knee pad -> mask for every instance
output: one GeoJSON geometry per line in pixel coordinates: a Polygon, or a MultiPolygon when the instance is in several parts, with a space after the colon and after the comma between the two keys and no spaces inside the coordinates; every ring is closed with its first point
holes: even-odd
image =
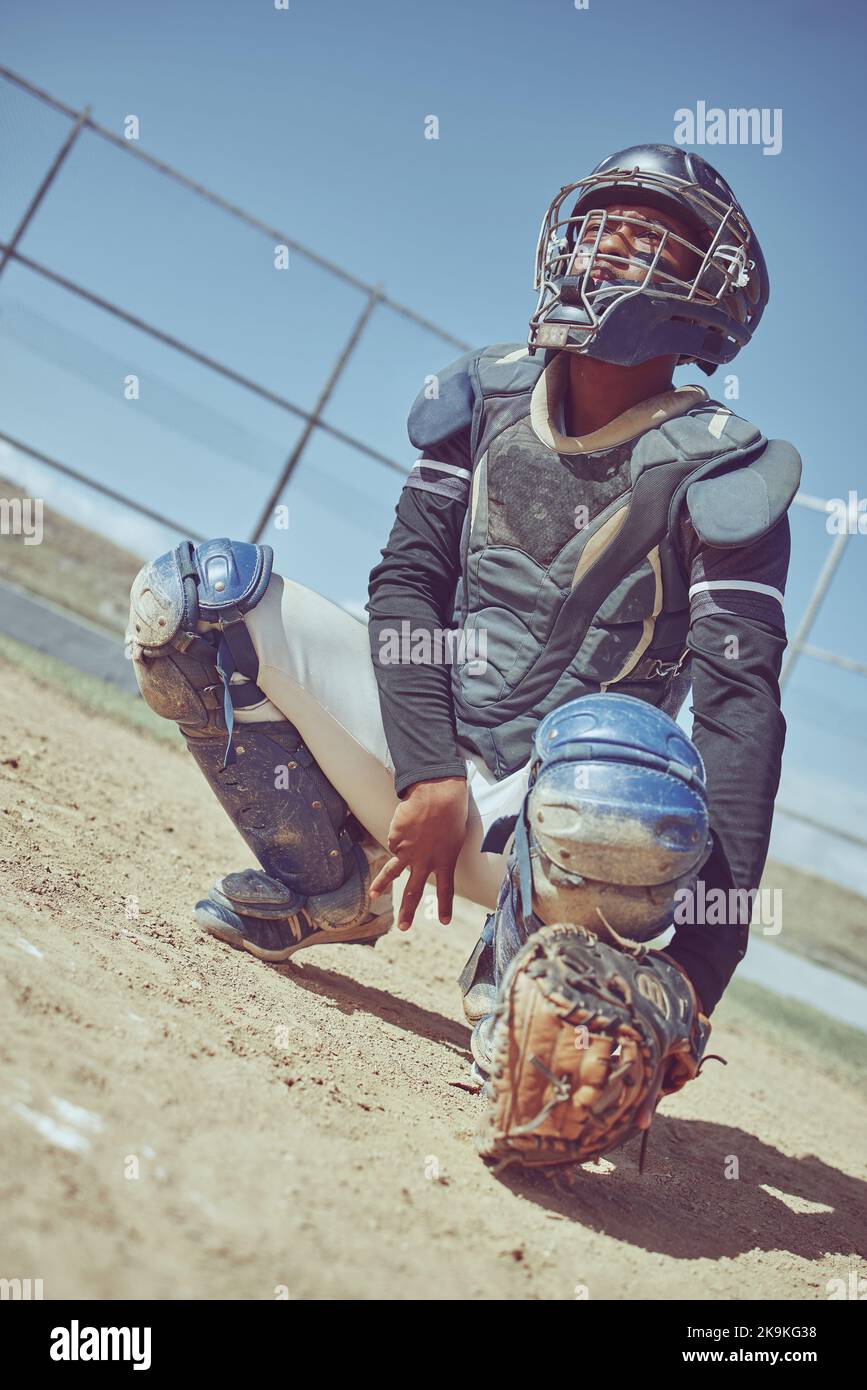
{"type": "Polygon", "coordinates": [[[235,724],[234,711],[262,703],[266,698],[257,685],[258,659],[243,618],[263,597],[272,573],[272,548],[222,538],[193,547],[189,540],[142,568],[133,584],[127,641],[141,695],[157,714],[178,722],[189,749],[216,796],[267,874],[305,898],[317,897],[320,913],[326,912],[328,894],[344,917],[358,898],[358,912],[364,910],[369,871],[361,843],[363,832],[289,720],[235,724]]]}
{"type": "MultiPolygon", "coordinates": [[[[218,728],[221,715],[228,736],[232,735],[235,709],[261,702],[265,698],[255,685],[259,663],[243,618],[265,595],[274,564],[272,548],[220,538],[195,547],[188,541],[142,567],[132,585],[127,645],[142,696],[158,715],[176,720],[185,730],[218,728]]],[[[232,739],[228,737],[227,760],[232,756],[232,739]]]]}
{"type": "Polygon", "coordinates": [[[536,733],[527,798],[515,825],[514,864],[519,887],[521,916],[545,925],[566,921],[599,932],[606,926],[619,936],[634,941],[647,941],[671,924],[679,892],[691,889],[712,848],[703,762],[694,744],[669,716],[646,702],[619,694],[598,694],[572,700],[543,718],[536,733]]]}
{"type": "Polygon", "coordinates": [[[601,920],[625,938],[648,941],[671,923],[679,891],[691,888],[711,849],[704,766],[695,745],[669,716],[646,702],[617,693],[584,696],[547,715],[537,730],[525,816],[534,910],[542,922],[568,921],[597,931],[601,920]]]}

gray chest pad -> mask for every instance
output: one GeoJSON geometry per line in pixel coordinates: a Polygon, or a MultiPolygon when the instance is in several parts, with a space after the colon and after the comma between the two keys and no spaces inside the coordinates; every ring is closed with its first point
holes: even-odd
{"type": "Polygon", "coordinates": [[[518,547],[539,564],[548,566],[564,546],[574,539],[577,532],[596,518],[612,502],[630,490],[632,445],[625,444],[590,455],[560,455],[541,446],[527,423],[521,422],[492,443],[486,460],[487,544],[518,547]]]}

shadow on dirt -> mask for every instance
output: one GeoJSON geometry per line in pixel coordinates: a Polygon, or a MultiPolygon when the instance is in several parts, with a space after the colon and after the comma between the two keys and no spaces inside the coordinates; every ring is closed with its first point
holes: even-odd
{"type": "Polygon", "coordinates": [[[512,1166],[502,1170],[495,1178],[520,1196],[560,1216],[646,1250],[686,1259],[732,1258],[751,1250],[784,1251],[811,1261],[830,1253],[867,1255],[866,1184],[829,1166],[813,1154],[795,1159],[739,1128],[711,1122],[657,1116],[652,1129],[644,1174],[638,1174],[638,1140],[608,1158],[614,1170],[564,1169],[550,1176],[512,1166]],[[737,1159],[738,1178],[724,1176],[734,1168],[732,1158],[737,1159]],[[807,1205],[815,1209],[796,1211],[791,1206],[807,1205]]]}
{"type": "MultiPolygon", "coordinates": [[[[610,1156],[605,1171],[577,1167],[554,1170],[548,1175],[513,1165],[490,1173],[491,1179],[555,1215],[646,1250],[683,1259],[732,1258],[752,1250],[785,1251],[811,1261],[833,1253],[867,1255],[867,1184],[832,1167],[814,1155],[793,1158],[738,1127],[701,1120],[686,1120],[658,1114],[651,1131],[644,1174],[638,1174],[639,1139],[610,1156]]],[[[408,1032],[438,1042],[469,1062],[469,1030],[465,1025],[384,991],[305,962],[275,967],[291,983],[327,1000],[347,1015],[362,1010],[408,1032]]]]}
{"type": "Polygon", "coordinates": [[[338,973],[323,969],[306,962],[295,965],[291,963],[273,967],[295,987],[299,987],[331,1002],[332,1006],[347,1014],[363,1011],[405,1031],[443,1045],[466,1060],[468,1071],[471,1058],[469,1047],[470,1029],[465,1025],[378,988],[360,983],[338,973]]]}

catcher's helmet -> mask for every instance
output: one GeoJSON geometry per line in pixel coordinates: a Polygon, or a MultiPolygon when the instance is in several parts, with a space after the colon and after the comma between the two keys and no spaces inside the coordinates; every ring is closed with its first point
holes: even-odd
{"type": "Polygon", "coordinates": [[[705,159],[670,145],[638,145],[609,156],[588,177],[564,186],[549,206],[542,223],[537,250],[535,285],[540,297],[530,322],[529,347],[572,351],[626,366],[676,352],[680,364],[695,361],[708,374],[728,361],[750,340],[769,298],[768,270],[756,235],[728,184],[705,159]],[[643,234],[649,251],[618,255],[600,249],[600,243],[614,220],[605,209],[632,204],[657,208],[687,225],[689,241],[663,224],[617,213],[616,222],[643,234]],[[659,262],[664,250],[676,242],[694,255],[695,274],[683,279],[659,262]]]}

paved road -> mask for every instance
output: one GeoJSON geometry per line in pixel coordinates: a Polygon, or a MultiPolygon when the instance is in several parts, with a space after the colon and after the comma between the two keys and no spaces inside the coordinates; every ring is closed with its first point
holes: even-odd
{"type": "Polygon", "coordinates": [[[0,632],[67,663],[88,674],[104,680],[117,687],[135,694],[137,687],[130,663],[124,657],[122,639],[50,603],[0,580],[0,632]]]}

